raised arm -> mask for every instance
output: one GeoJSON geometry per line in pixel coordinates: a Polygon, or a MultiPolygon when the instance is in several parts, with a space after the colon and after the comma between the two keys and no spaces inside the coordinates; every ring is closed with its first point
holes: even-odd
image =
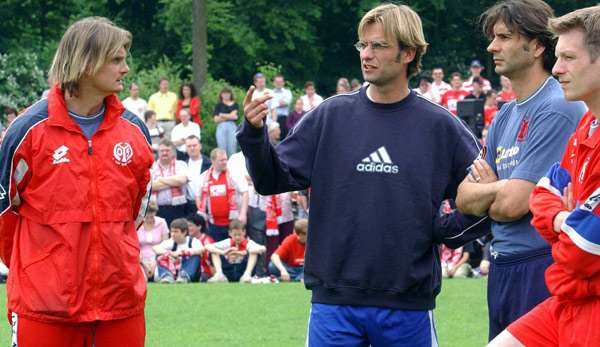
{"type": "Polygon", "coordinates": [[[258,193],[262,195],[271,195],[289,191],[305,189],[309,187],[315,153],[316,152],[320,129],[317,123],[318,119],[314,111],[303,119],[294,129],[288,137],[275,148],[269,142],[264,120],[268,113],[268,107],[266,103],[272,96],[266,95],[251,101],[255,86],[251,86],[244,100],[244,113],[245,119],[238,130],[237,139],[247,160],[247,165],[255,187],[258,193]]]}

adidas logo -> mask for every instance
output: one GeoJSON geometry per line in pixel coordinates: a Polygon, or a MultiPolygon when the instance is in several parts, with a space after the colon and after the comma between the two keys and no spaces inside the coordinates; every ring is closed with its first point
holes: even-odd
{"type": "Polygon", "coordinates": [[[383,146],[378,149],[365,158],[356,166],[356,170],[360,172],[381,173],[386,173],[397,174],[399,171],[398,166],[393,164],[387,151],[384,146],[383,146]]]}

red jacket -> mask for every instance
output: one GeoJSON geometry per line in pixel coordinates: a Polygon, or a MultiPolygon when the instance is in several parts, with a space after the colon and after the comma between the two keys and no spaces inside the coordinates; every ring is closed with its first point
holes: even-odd
{"type": "MultiPolygon", "coordinates": [[[[191,115],[191,120],[196,123],[203,129],[203,125],[202,120],[200,114],[200,110],[201,102],[199,97],[197,95],[190,100],[189,108],[191,115]]],[[[183,107],[183,100],[179,99],[177,103],[176,113],[175,111],[176,122],[179,123],[180,121],[180,115],[179,117],[180,112],[183,107]]]]}
{"type": "Polygon", "coordinates": [[[115,95],[106,98],[104,119],[89,142],[76,123],[68,114],[61,90],[54,86],[47,100],[42,100],[32,106],[11,125],[0,150],[0,256],[10,269],[7,287],[9,310],[29,319],[51,322],[78,322],[126,318],[143,312],[146,293],[146,286],[139,264],[140,251],[135,227],[142,221],[149,196],[150,170],[153,159],[147,130],[139,118],[124,109],[115,95]]]}
{"type": "Polygon", "coordinates": [[[561,163],[554,164],[546,175],[539,181],[530,198],[530,208],[533,214],[532,224],[551,245],[554,262],[546,271],[546,283],[551,293],[563,299],[578,299],[600,295],[600,148],[600,131],[596,131],[589,139],[588,132],[594,116],[589,111],[582,119],[576,131],[570,139],[561,163]],[[560,234],[553,231],[553,220],[558,213],[567,210],[562,201],[563,192],[568,183],[572,183],[573,196],[577,206],[563,223],[560,234]]]}

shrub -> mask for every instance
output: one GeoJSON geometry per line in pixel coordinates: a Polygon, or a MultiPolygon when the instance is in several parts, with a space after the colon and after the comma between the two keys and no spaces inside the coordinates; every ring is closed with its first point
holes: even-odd
{"type": "Polygon", "coordinates": [[[32,52],[23,51],[11,53],[0,54],[0,106],[5,107],[11,107],[20,110],[31,105],[40,98],[42,93],[47,87],[46,77],[44,72],[39,66],[39,60],[37,55],[32,52]]]}

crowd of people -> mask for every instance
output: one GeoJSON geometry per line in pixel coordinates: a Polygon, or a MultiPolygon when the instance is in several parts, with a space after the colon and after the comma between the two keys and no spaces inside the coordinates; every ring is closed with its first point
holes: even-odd
{"type": "Polygon", "coordinates": [[[409,90],[409,78],[417,74],[427,47],[419,15],[406,5],[385,4],[368,11],[359,24],[357,44],[365,83],[339,78],[335,97],[322,100],[311,81],[305,83],[305,93],[294,101],[282,75],[275,75],[268,90],[264,75],[257,73],[243,101],[244,118],[237,127],[240,109],[230,88],[223,88],[213,114],[218,147],[203,155],[201,102],[193,85],[183,82],[178,96],[169,90],[169,80],[161,78],[158,91],[145,103],[135,83],[129,86],[130,96],[122,102],[114,95],[123,89],[122,78],[129,70],[126,59],[132,35],[104,18],[90,17],[72,24],[61,41],[49,74],[55,83],[46,96],[17,117],[15,110],[6,110],[11,123],[0,147],[0,258],[10,267],[8,305],[15,342],[35,346],[48,335],[58,347],[66,340],[108,346],[123,330],[132,332],[121,340],[123,346],[143,346],[145,280],[163,283],[303,281],[313,293],[306,345],[328,347],[333,339],[341,345],[438,345],[432,313],[442,278],[488,276],[489,346],[596,345],[600,339],[598,331],[599,213],[597,158],[600,83],[595,78],[600,72],[600,9],[596,5],[554,19],[552,8],[541,0],[503,0],[486,10],[481,21],[503,90],[494,93],[478,59],[472,62],[468,79],[455,72],[447,85],[440,67],[419,76],[417,89],[409,90]],[[457,115],[461,99],[485,99],[484,138],[478,139],[457,115]],[[90,53],[89,64],[71,58],[90,53]],[[498,110],[497,101],[508,103],[498,110]]]}

